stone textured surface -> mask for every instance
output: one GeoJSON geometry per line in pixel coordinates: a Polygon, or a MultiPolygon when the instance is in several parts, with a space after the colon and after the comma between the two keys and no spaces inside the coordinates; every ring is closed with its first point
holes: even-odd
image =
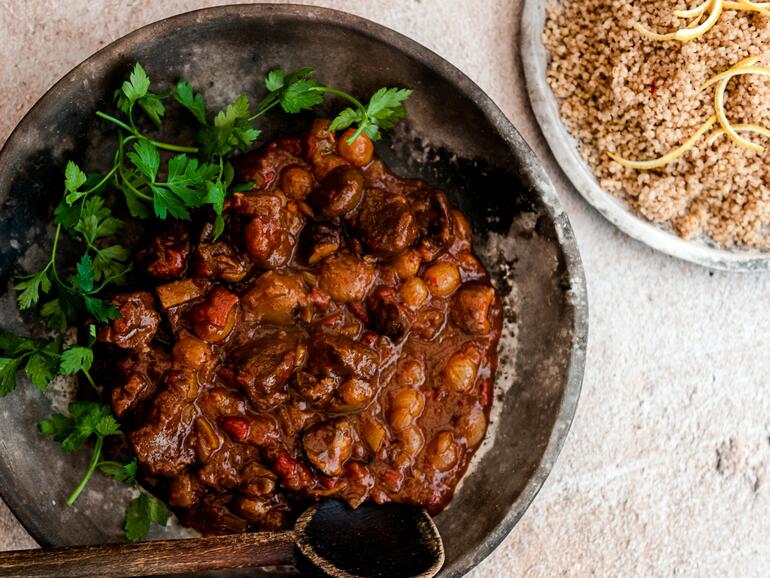
{"type": "MultiPolygon", "coordinates": [[[[622,235],[599,217],[573,191],[556,168],[531,117],[520,69],[517,45],[521,0],[357,0],[326,0],[311,3],[350,11],[394,28],[418,40],[457,65],[488,92],[546,162],[571,216],[586,265],[591,309],[588,364],[579,412],[564,450],[541,494],[502,546],[472,573],[473,578],[508,576],[766,576],[770,565],[770,360],[765,342],[770,332],[770,276],[715,273],[662,256],[622,235]]],[[[74,65],[121,34],[159,18],[214,2],[173,0],[159,1],[0,0],[0,84],[5,90],[0,105],[0,144],[39,96],[74,65]]],[[[0,550],[35,546],[0,501],[0,550]]]]}

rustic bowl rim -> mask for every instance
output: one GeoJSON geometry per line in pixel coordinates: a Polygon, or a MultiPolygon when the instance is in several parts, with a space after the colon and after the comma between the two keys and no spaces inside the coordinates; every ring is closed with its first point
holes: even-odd
{"type": "MultiPolygon", "coordinates": [[[[11,160],[9,152],[18,146],[25,131],[34,126],[45,109],[60,98],[70,84],[87,75],[92,65],[117,58],[127,47],[139,45],[146,39],[181,25],[198,25],[227,16],[273,17],[299,17],[314,22],[329,23],[356,31],[407,54],[447,80],[475,103],[503,139],[512,155],[518,155],[517,161],[522,172],[528,176],[546,211],[553,222],[558,243],[563,252],[565,275],[571,285],[566,297],[574,315],[570,355],[562,396],[548,443],[537,468],[519,495],[511,504],[505,516],[477,550],[462,557],[456,570],[449,576],[462,576],[491,554],[510,532],[537,495],[548,476],[563,446],[575,414],[581,390],[586,358],[588,323],[588,306],[585,276],[576,240],[570,223],[554,187],[537,157],[505,115],[486,93],[461,71],[434,52],[402,34],[367,19],[334,9],[290,4],[240,4],[209,7],[176,15],[150,23],[114,41],[87,58],[62,77],[34,104],[11,133],[0,152],[0,172],[11,160]]],[[[38,543],[49,546],[54,544],[43,520],[36,520],[26,514],[25,505],[9,488],[10,473],[0,466],[0,495],[23,526],[38,543]]]]}

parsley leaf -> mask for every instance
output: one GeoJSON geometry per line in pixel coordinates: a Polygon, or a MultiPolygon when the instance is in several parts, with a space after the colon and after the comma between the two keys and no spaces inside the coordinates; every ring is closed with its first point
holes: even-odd
{"type": "Polygon", "coordinates": [[[67,317],[60,305],[59,298],[56,298],[44,304],[40,310],[42,317],[46,319],[48,328],[53,331],[63,332],[67,330],[68,324],[67,317]]]}
{"type": "Polygon", "coordinates": [[[137,468],[137,462],[134,458],[130,463],[124,464],[116,462],[101,462],[98,467],[103,474],[121,482],[131,485],[136,484],[137,468]]]}
{"type": "Polygon", "coordinates": [[[284,85],[284,79],[285,75],[282,69],[276,69],[268,72],[265,78],[265,86],[269,92],[275,92],[281,89],[284,85]]]}
{"type": "Polygon", "coordinates": [[[148,93],[150,86],[150,80],[142,66],[137,61],[131,74],[128,81],[124,81],[122,88],[122,92],[131,104],[143,97],[148,93]]]}
{"type": "Polygon", "coordinates": [[[380,129],[390,129],[406,116],[406,110],[403,104],[413,91],[409,89],[389,88],[383,87],[374,93],[365,107],[356,109],[346,108],[330,123],[330,130],[342,130],[354,124],[358,124],[358,130],[348,139],[348,143],[352,143],[363,131],[374,141],[379,140],[381,136],[380,129]]]}
{"type": "Polygon", "coordinates": [[[190,220],[190,214],[182,200],[172,191],[164,187],[154,185],[151,187],[153,194],[153,206],[156,216],[162,219],[166,219],[169,214],[176,219],[186,220],[190,220]]]}
{"type": "Polygon", "coordinates": [[[265,86],[269,92],[268,96],[259,103],[257,112],[252,118],[259,116],[277,104],[287,113],[295,113],[312,108],[323,101],[323,88],[313,76],[316,70],[306,66],[286,75],[282,69],[270,70],[265,79],[265,86]]]}
{"type": "Polygon", "coordinates": [[[131,252],[126,248],[121,245],[114,245],[96,250],[96,255],[93,261],[94,276],[96,281],[104,279],[109,279],[113,282],[118,283],[123,281],[123,278],[130,269],[130,265],[126,262],[131,258],[131,252]]]}
{"type": "Polygon", "coordinates": [[[226,128],[233,127],[238,119],[248,118],[249,114],[249,101],[247,96],[241,95],[232,103],[226,106],[226,108],[219,112],[214,119],[214,126],[218,128],[226,128]]]}
{"type": "Polygon", "coordinates": [[[199,123],[203,125],[207,124],[206,119],[206,112],[205,103],[202,94],[194,92],[192,85],[188,82],[184,80],[180,80],[176,85],[174,95],[175,99],[190,112],[192,113],[199,123]]]}
{"type": "Polygon", "coordinates": [[[84,296],[83,298],[87,311],[91,313],[100,323],[107,323],[123,316],[120,312],[110,301],[90,296],[84,296]]]}
{"type": "Polygon", "coordinates": [[[86,486],[98,466],[105,437],[122,434],[120,426],[113,416],[109,407],[90,401],[88,402],[73,402],[69,407],[70,417],[57,413],[39,423],[39,430],[46,435],[53,436],[55,441],[60,443],[63,451],[70,452],[80,449],[87,440],[92,436],[96,438],[89,467],[85,475],[67,501],[67,505],[72,505],[86,486]]]}
{"type": "Polygon", "coordinates": [[[92,348],[81,346],[74,346],[67,349],[62,352],[59,370],[61,375],[72,375],[81,371],[89,371],[93,363],[94,356],[92,348]]]}
{"type": "Polygon", "coordinates": [[[150,80],[146,73],[139,63],[136,63],[130,75],[129,80],[124,82],[121,88],[115,92],[115,96],[119,110],[128,116],[133,128],[133,109],[136,104],[144,111],[153,123],[159,128],[165,112],[165,106],[162,101],[170,95],[168,93],[158,94],[150,91],[150,80]]]}
{"type": "Polygon", "coordinates": [[[56,374],[58,356],[48,355],[39,351],[32,354],[29,358],[25,367],[25,372],[35,386],[42,391],[46,390],[48,385],[56,374]]]}
{"type": "Polygon", "coordinates": [[[33,339],[26,337],[17,336],[8,332],[0,333],[0,350],[9,355],[13,355],[25,351],[33,351],[36,347],[33,339]]]}
{"type": "Polygon", "coordinates": [[[86,194],[86,193],[79,191],[80,187],[86,183],[87,179],[86,174],[73,161],[69,161],[66,166],[65,173],[65,189],[68,193],[65,198],[66,202],[70,205],[86,194]]]}
{"type": "Polygon", "coordinates": [[[160,157],[156,146],[146,140],[139,140],[134,145],[134,150],[127,154],[128,159],[151,181],[155,181],[160,165],[160,157]]]}
{"type": "Polygon", "coordinates": [[[148,116],[154,124],[159,128],[161,124],[161,120],[165,113],[165,107],[162,101],[162,96],[152,93],[148,93],[137,101],[137,103],[148,116]]]}
{"type": "Polygon", "coordinates": [[[94,286],[94,278],[95,274],[91,258],[88,254],[84,254],[76,267],[77,275],[71,276],[71,280],[74,285],[78,287],[84,292],[88,293],[92,291],[94,286]]]}
{"type": "Polygon", "coordinates": [[[151,521],[163,526],[167,525],[168,518],[168,512],[165,505],[158,499],[142,492],[138,497],[132,500],[127,507],[124,528],[124,533],[126,538],[131,541],[139,541],[149,532],[151,521]]]}
{"type": "Polygon", "coordinates": [[[11,392],[16,386],[16,376],[24,359],[23,357],[12,358],[4,357],[0,357],[0,397],[4,396],[11,392]]]}
{"type": "Polygon", "coordinates": [[[124,225],[123,221],[112,216],[111,210],[104,206],[104,199],[100,196],[92,196],[84,201],[81,211],[80,217],[73,229],[82,234],[87,244],[91,245],[99,239],[113,235],[119,231],[124,225]]]}
{"type": "Polygon", "coordinates": [[[380,128],[388,129],[393,127],[406,115],[406,111],[402,103],[411,95],[412,90],[408,89],[388,88],[382,88],[373,94],[367,106],[367,113],[370,119],[374,119],[380,128]]]}
{"type": "Polygon", "coordinates": [[[30,275],[21,277],[22,281],[15,285],[15,289],[22,292],[17,297],[18,303],[21,309],[27,309],[38,302],[41,293],[46,294],[51,290],[51,279],[49,276],[49,267],[44,268],[30,275]]]}
{"type": "Polygon", "coordinates": [[[320,85],[315,79],[307,79],[303,80],[299,80],[287,86],[283,91],[279,99],[281,106],[286,113],[297,113],[303,110],[310,109],[319,104],[323,101],[323,95],[313,89],[320,85]]]}
{"type": "Polygon", "coordinates": [[[58,413],[54,414],[49,418],[40,422],[39,429],[43,434],[53,436],[55,441],[59,442],[65,452],[75,451],[81,448],[87,439],[93,435],[100,438],[121,433],[119,424],[112,415],[110,408],[95,402],[72,402],[69,407],[70,417],[58,413]]]}
{"type": "Polygon", "coordinates": [[[329,131],[334,131],[343,130],[355,123],[360,123],[363,119],[363,114],[361,110],[355,110],[351,108],[346,108],[338,114],[338,116],[333,119],[329,126],[329,131]]]}
{"type": "Polygon", "coordinates": [[[235,149],[246,150],[258,137],[262,133],[251,125],[249,113],[249,100],[245,95],[241,95],[232,103],[228,105],[214,117],[214,127],[208,126],[201,127],[196,140],[201,144],[203,153],[210,159],[214,156],[224,156],[235,149]]]}
{"type": "Polygon", "coordinates": [[[198,207],[204,204],[205,182],[216,177],[218,172],[215,166],[207,163],[199,164],[197,159],[190,159],[184,154],[180,154],[171,159],[168,164],[168,176],[166,186],[170,189],[190,207],[198,207]]]}
{"type": "Polygon", "coordinates": [[[57,372],[60,347],[61,343],[60,339],[46,340],[36,340],[32,338],[16,336],[9,333],[1,333],[0,338],[0,350],[3,355],[0,359],[0,396],[6,395],[17,386],[17,375],[23,365],[25,373],[40,390],[44,391],[57,372]]]}

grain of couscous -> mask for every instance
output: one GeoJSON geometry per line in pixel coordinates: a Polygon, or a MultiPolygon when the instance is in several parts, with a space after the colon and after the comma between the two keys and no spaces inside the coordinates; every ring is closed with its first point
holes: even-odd
{"type": "MultiPolygon", "coordinates": [[[[579,143],[581,154],[593,169],[601,188],[628,202],[642,216],[654,222],[671,226],[678,235],[690,239],[703,236],[723,245],[770,249],[770,142],[760,135],[744,135],[766,148],[762,154],[748,151],[724,136],[710,144],[702,137],[693,149],[665,167],[651,171],[640,171],[623,167],[608,156],[610,152],[627,159],[643,160],[659,158],[683,144],[714,114],[713,91],[699,89],[711,77],[751,55],[766,55],[759,64],[770,65],[770,20],[757,13],[725,11],[711,30],[693,42],[657,41],[644,38],[634,27],[637,22],[652,30],[666,31],[686,25],[686,21],[671,18],[672,11],[690,9],[698,2],[647,0],[566,0],[549,6],[543,41],[551,56],[547,74],[549,83],[560,104],[561,119],[579,143]]],[[[747,75],[731,79],[727,94],[726,110],[733,124],[752,123],[770,127],[770,79],[747,75]]]]}

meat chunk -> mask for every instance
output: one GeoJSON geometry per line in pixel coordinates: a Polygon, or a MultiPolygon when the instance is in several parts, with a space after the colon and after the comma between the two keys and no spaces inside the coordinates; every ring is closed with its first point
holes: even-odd
{"type": "Polygon", "coordinates": [[[349,303],[363,300],[375,279],[376,272],[374,267],[353,255],[347,254],[337,254],[325,259],[321,266],[319,278],[320,288],[330,295],[338,303],[349,303]]]}
{"type": "Polygon", "coordinates": [[[152,475],[175,476],[196,459],[195,448],[187,440],[192,429],[196,411],[192,405],[198,393],[198,386],[194,371],[173,370],[166,373],[163,383],[164,387],[154,400],[148,416],[141,427],[128,435],[135,455],[144,468],[152,475]]]}
{"type": "Polygon", "coordinates": [[[141,349],[146,348],[157,332],[160,321],[160,317],[154,308],[154,300],[152,294],[142,291],[130,293],[119,294],[112,298],[113,305],[119,310],[121,317],[113,321],[108,325],[99,327],[98,336],[99,340],[113,344],[124,349],[141,349]]]}
{"type": "Polygon", "coordinates": [[[253,407],[261,411],[266,411],[285,401],[288,397],[287,384],[290,377],[295,368],[296,352],[298,340],[296,336],[279,333],[263,337],[232,353],[232,365],[225,369],[224,376],[244,391],[253,407]]]}
{"type": "Polygon", "coordinates": [[[316,425],[305,431],[302,438],[303,448],[308,459],[312,465],[327,476],[334,477],[341,475],[343,471],[343,467],[351,455],[353,443],[353,431],[348,418],[336,418],[316,425]]]}
{"type": "Polygon", "coordinates": [[[177,224],[169,230],[157,236],[152,242],[149,247],[141,251],[137,255],[139,262],[143,264],[147,273],[158,278],[173,278],[181,276],[185,272],[190,249],[190,242],[188,230],[182,224],[177,224]]]}
{"type": "Polygon", "coordinates": [[[248,445],[238,444],[225,440],[219,450],[213,453],[205,464],[198,472],[198,479],[204,484],[217,492],[221,492],[234,489],[240,485],[240,471],[246,464],[259,458],[258,450],[248,445]]]}
{"type": "Polygon", "coordinates": [[[329,334],[323,334],[312,338],[309,345],[307,370],[315,375],[326,375],[343,379],[354,377],[366,379],[371,379],[375,376],[378,366],[378,355],[374,350],[345,336],[329,334]]]}
{"type": "Polygon", "coordinates": [[[270,143],[258,150],[244,155],[238,158],[235,163],[236,174],[241,181],[250,181],[254,183],[254,191],[260,191],[274,190],[278,184],[278,178],[285,168],[293,165],[304,164],[298,157],[301,152],[301,144],[294,139],[282,139],[270,143]]]}
{"type": "Polygon", "coordinates": [[[312,338],[308,348],[308,362],[305,370],[295,373],[292,379],[292,387],[309,403],[315,407],[326,408],[342,413],[356,411],[363,408],[376,394],[376,378],[378,366],[378,357],[376,352],[368,347],[349,338],[339,335],[323,334],[312,338]]]}
{"type": "Polygon", "coordinates": [[[258,195],[253,199],[252,219],[246,226],[244,230],[244,239],[248,252],[260,266],[266,265],[274,252],[279,249],[286,232],[282,222],[281,213],[282,203],[279,197],[272,195],[258,195]]]}
{"type": "Polygon", "coordinates": [[[361,200],[364,182],[364,178],[361,170],[350,166],[340,166],[333,170],[322,180],[321,185],[313,190],[308,197],[308,202],[318,215],[327,218],[343,216],[353,211],[358,205],[361,200]]]}
{"type": "Polygon", "coordinates": [[[224,387],[214,387],[201,395],[197,403],[201,409],[205,414],[214,418],[219,418],[227,416],[240,416],[245,414],[248,409],[246,399],[236,390],[224,387]]]}
{"type": "Polygon", "coordinates": [[[209,294],[205,301],[192,308],[190,314],[196,334],[202,339],[210,343],[215,343],[224,340],[231,332],[235,324],[238,314],[238,308],[239,300],[238,296],[217,285],[209,294]]]}
{"type": "Polygon", "coordinates": [[[280,439],[280,433],[275,419],[267,415],[261,415],[257,416],[233,416],[222,419],[222,427],[231,437],[235,441],[259,447],[278,443],[280,439]]]}
{"type": "Polygon", "coordinates": [[[234,283],[243,280],[250,271],[252,266],[247,255],[240,253],[229,243],[220,241],[208,244],[201,243],[197,246],[193,255],[193,260],[195,273],[202,277],[208,277],[234,283]]]}
{"type": "Polygon", "coordinates": [[[309,303],[308,293],[301,278],[298,274],[280,274],[272,271],[268,271],[257,278],[249,292],[244,295],[243,302],[253,319],[258,322],[280,325],[292,325],[303,308],[307,307],[309,303]]]}
{"type": "Polygon", "coordinates": [[[419,240],[416,246],[424,261],[432,261],[450,246],[454,238],[454,220],[446,195],[442,192],[423,185],[410,192],[409,199],[415,216],[419,240]]]}
{"type": "Polygon", "coordinates": [[[304,229],[300,238],[300,245],[301,255],[305,263],[311,266],[315,265],[325,258],[337,252],[341,245],[341,232],[339,227],[326,223],[321,222],[311,224],[304,229]]]}
{"type": "Polygon", "coordinates": [[[121,359],[117,366],[117,385],[111,390],[111,399],[113,410],[118,418],[122,418],[154,395],[157,385],[165,371],[169,368],[170,360],[167,353],[162,348],[153,348],[147,351],[139,352],[130,350],[125,358],[121,359]]]}
{"type": "Polygon", "coordinates": [[[417,237],[417,230],[415,216],[408,200],[404,195],[391,193],[382,189],[369,188],[366,192],[355,221],[355,229],[357,234],[368,249],[379,256],[390,257],[397,255],[410,247],[415,241],[417,237]]]}
{"type": "Polygon", "coordinates": [[[414,314],[410,309],[400,302],[399,295],[393,287],[381,286],[374,290],[367,300],[368,326],[379,334],[385,335],[394,341],[398,342],[408,333],[414,320],[414,314]]]}
{"type": "Polygon", "coordinates": [[[495,290],[491,286],[473,281],[462,286],[453,299],[451,309],[451,318],[455,325],[468,333],[479,335],[486,335],[492,330],[497,298],[495,290]]]}
{"type": "Polygon", "coordinates": [[[271,269],[285,266],[292,257],[300,231],[304,225],[304,219],[294,203],[285,203],[285,200],[276,194],[260,194],[244,195],[236,192],[226,206],[227,210],[250,218],[243,231],[243,238],[246,248],[254,263],[260,268],[271,269]]]}

